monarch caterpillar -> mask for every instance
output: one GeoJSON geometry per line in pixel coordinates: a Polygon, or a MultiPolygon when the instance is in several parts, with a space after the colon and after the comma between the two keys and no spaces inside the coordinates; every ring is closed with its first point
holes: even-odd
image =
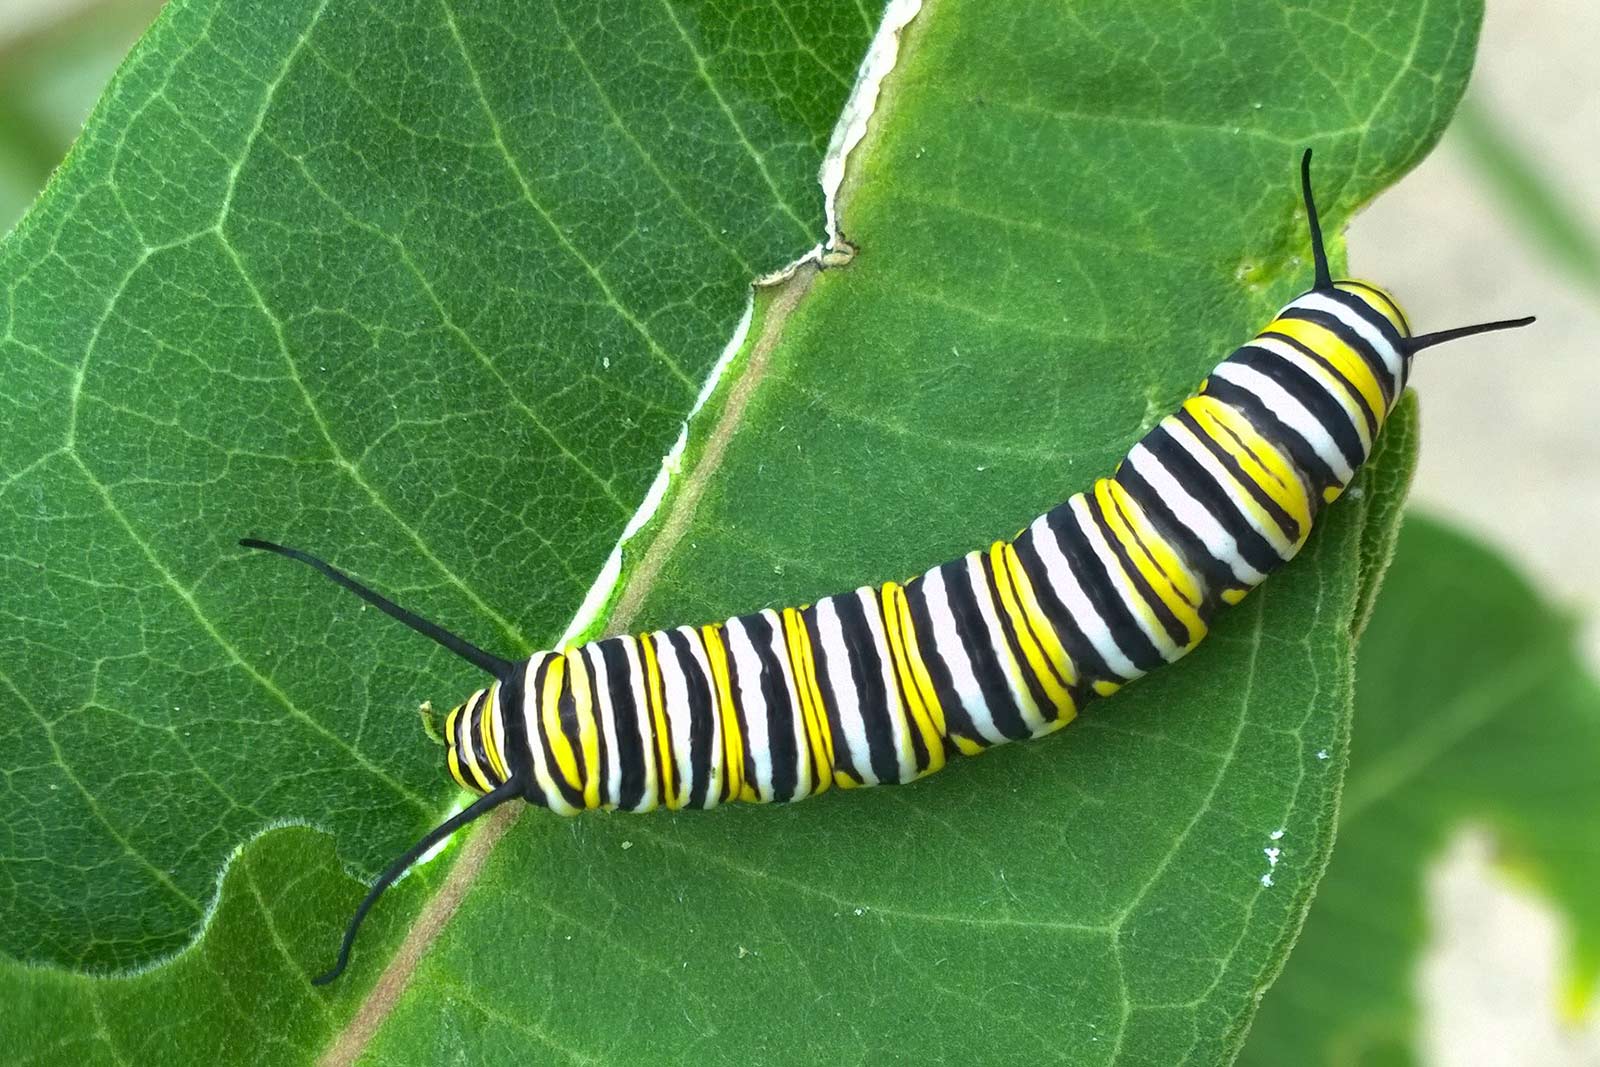
{"type": "Polygon", "coordinates": [[[1190,398],[1136,442],[1112,474],[1036,519],[1012,541],[1002,540],[909,580],[832,596],[802,607],[762,611],[713,624],[610,638],[512,663],[406,610],[313,555],[253,538],[239,544],[297,559],[483,670],[495,680],[449,712],[445,728],[449,773],[479,799],[425,835],[378,877],[349,922],[334,967],[313,982],[329,983],[345,969],[360,923],[385,889],[424,853],[491,809],[517,797],[563,814],[600,807],[640,811],[803,799],[829,789],[906,782],[940,769],[951,754],[974,755],[995,744],[1041,736],[1068,724],[1083,704],[1186,654],[1204,638],[1212,618],[1298,554],[1322,508],[1337,498],[1363,463],[1407,382],[1415,353],[1464,336],[1530,324],[1533,317],[1477,324],[1415,337],[1394,299],[1371,283],[1331,279],[1312,190],[1309,149],[1301,159],[1301,183],[1314,260],[1315,283],[1212,371],[1190,398]]]}

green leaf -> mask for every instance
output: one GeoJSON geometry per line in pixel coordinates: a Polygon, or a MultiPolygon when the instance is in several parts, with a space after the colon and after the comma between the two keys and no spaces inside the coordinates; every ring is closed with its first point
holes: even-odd
{"type": "Polygon", "coordinates": [[[1600,692],[1574,649],[1571,624],[1493,552],[1435,522],[1413,515],[1403,530],[1390,579],[1361,643],[1354,748],[1343,797],[1337,850],[1287,971],[1266,998],[1242,1060],[1248,1063],[1408,1063],[1417,1061],[1416,969],[1427,933],[1423,875],[1454,835],[1469,824],[1489,827],[1509,867],[1551,899],[1571,929],[1570,1010],[1580,1009],[1591,1000],[1600,968],[1600,910],[1593,889],[1600,877],[1600,792],[1593,772],[1600,758],[1600,692]]]}
{"type": "MultiPolygon", "coordinates": [[[[224,857],[276,821],[306,821],[331,833],[341,860],[366,877],[437,818],[452,796],[410,708],[465,692],[475,679],[314,579],[230,548],[240,532],[306,542],[488,646],[524,650],[558,635],[630,517],[745,306],[747,281],[809,248],[823,223],[814,173],[876,17],[853,8],[604,7],[605,17],[522,7],[220,5],[175,1],[116,83],[66,169],[0,254],[8,376],[0,579],[17,591],[0,648],[12,837],[4,851],[5,951],[21,962],[89,968],[153,964],[198,932],[224,857]]],[[[916,786],[690,816],[491,819],[384,909],[344,983],[309,1000],[301,975],[324,965],[360,888],[294,829],[244,844],[199,947],[136,978],[88,978],[18,965],[0,970],[0,991],[34,1005],[15,1047],[59,1061],[58,1035],[82,1037],[73,1059],[306,1059],[315,1048],[378,1061],[927,1059],[1226,1060],[1289,945],[1326,857],[1350,701],[1351,633],[1411,459],[1408,410],[1385,458],[1335,509],[1300,561],[1223,622],[1205,647],[1048,742],[1002,751],[916,786]],[[121,1022],[187,998],[218,1001],[203,1017],[138,1032],[121,1022]],[[272,965],[228,960],[275,929],[272,965]],[[1285,857],[1264,886],[1270,834],[1283,828],[1285,857]]],[[[938,0],[914,19],[840,203],[855,261],[761,295],[747,342],[698,416],[662,513],[632,542],[611,626],[694,621],[909,573],[1014,529],[1097,474],[1308,278],[1293,162],[1312,143],[1325,211],[1334,226],[1431,147],[1465,83],[1480,10],[1469,0],[1398,13],[1372,0],[1339,24],[1264,2],[1139,19],[1114,2],[990,11],[938,0]]]]}
{"type": "Polygon", "coordinates": [[[792,33],[762,14],[698,18],[661,5],[622,19],[552,7],[174,2],[129,62],[44,200],[0,249],[0,357],[6,365],[2,584],[9,592],[0,656],[4,748],[13,769],[2,794],[18,828],[0,880],[8,915],[0,947],[18,959],[99,968],[146,964],[194,937],[228,852],[271,824],[305,820],[334,833],[347,863],[370,872],[435,821],[452,796],[410,712],[423,697],[467,689],[469,674],[283,563],[237,550],[238,536],[260,534],[322,550],[480,642],[526,652],[559,636],[658,470],[707,373],[745,310],[748,280],[805,252],[822,229],[816,171],[847,90],[852,58],[823,62],[817,44],[859,56],[872,29],[854,3],[801,16],[792,33]]]}

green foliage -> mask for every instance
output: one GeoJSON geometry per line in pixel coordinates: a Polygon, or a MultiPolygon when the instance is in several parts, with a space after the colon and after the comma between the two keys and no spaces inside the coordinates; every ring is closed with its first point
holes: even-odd
{"type": "MultiPolygon", "coordinates": [[[[476,679],[309,575],[231,547],[246,532],[316,547],[489,647],[523,652],[559,634],[645,490],[745,306],[748,280],[809,248],[823,223],[814,173],[877,15],[848,4],[759,9],[679,4],[603,6],[174,2],[122,73],[46,198],[0,249],[4,437],[0,751],[6,752],[0,994],[28,1009],[0,1034],[32,1060],[305,1060],[337,1039],[441,874],[429,867],[384,907],[341,986],[308,992],[360,890],[338,864],[369,876],[453,801],[412,709],[464,693],[476,679]],[[198,946],[160,962],[201,931],[223,861],[241,845],[198,946]]],[[[917,17],[850,178],[843,223],[862,253],[787,306],[763,298],[748,343],[699,418],[661,521],[632,544],[625,582],[641,625],[714,617],[919,569],[1018,525],[1094,476],[1307,278],[1293,161],[1311,143],[1333,225],[1418,159],[1436,139],[1466,79],[1480,10],[1469,0],[1404,12],[1363,0],[1339,20],[1260,1],[1141,19],[1116,2],[990,8],[936,0],[917,17]]],[[[1050,741],[997,753],[906,789],[834,795],[792,809],[560,821],[531,812],[503,837],[366,1051],[371,1062],[552,1060],[659,1061],[1069,1057],[1080,1062],[1226,1060],[1294,934],[1327,854],[1351,698],[1351,634],[1375,581],[1415,440],[1408,407],[1380,459],[1290,570],[1223,622],[1207,646],[1050,741]],[[1281,828],[1284,855],[1267,886],[1265,849],[1281,828]]]]}
{"type": "Polygon", "coordinates": [[[1343,797],[1337,849],[1295,952],[1257,1017],[1243,1063],[1404,1063],[1415,1061],[1415,971],[1426,934],[1422,876],[1453,835],[1469,824],[1490,828],[1509,865],[1556,904],[1572,930],[1571,1007],[1589,1001],[1600,969],[1600,907],[1593,889],[1600,880],[1600,792],[1594,773],[1600,762],[1600,692],[1572,647],[1570,624],[1493,553],[1433,522],[1413,517],[1404,527],[1392,574],[1361,644],[1354,745],[1343,797]]]}

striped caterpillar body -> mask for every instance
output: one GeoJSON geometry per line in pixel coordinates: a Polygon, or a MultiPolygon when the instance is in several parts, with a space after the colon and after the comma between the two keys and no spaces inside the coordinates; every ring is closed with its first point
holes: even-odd
{"type": "Polygon", "coordinates": [[[713,624],[615,637],[510,663],[407,611],[313,556],[261,540],[240,543],[298,559],[488,672],[495,680],[450,712],[445,727],[449,773],[480,799],[432,831],[381,875],[350,921],[336,964],[317,984],[341,974],[362,919],[384,889],[425,851],[497,805],[518,797],[565,815],[588,809],[710,808],[729,801],[787,802],[840,788],[907,782],[940,769],[953,754],[974,755],[995,744],[1041,736],[1068,724],[1084,704],[1186,654],[1204,638],[1214,617],[1299,553],[1323,508],[1338,498],[1361,467],[1405,388],[1416,352],[1451,339],[1532,322],[1504,320],[1414,337],[1396,301],[1373,284],[1330,277],[1312,192],[1308,150],[1300,168],[1316,272],[1315,284],[1218,365],[1184,403],[1136,442],[1111,475],[1040,516],[1012,541],[1000,541],[909,580],[832,596],[802,607],[762,611],[713,624]]]}

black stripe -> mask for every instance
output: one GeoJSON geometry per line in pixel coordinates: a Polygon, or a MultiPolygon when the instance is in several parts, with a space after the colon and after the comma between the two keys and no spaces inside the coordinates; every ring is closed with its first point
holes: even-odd
{"type": "Polygon", "coordinates": [[[705,808],[712,774],[712,760],[718,756],[712,750],[712,741],[716,728],[710,681],[701,669],[689,645],[691,638],[679,628],[667,632],[667,637],[686,684],[689,721],[691,778],[688,805],[697,808],[705,808]]]}
{"type": "Polygon", "coordinates": [[[1362,441],[1347,409],[1314,377],[1280,355],[1261,348],[1248,345],[1233,353],[1229,361],[1251,369],[1273,381],[1303,405],[1330,435],[1352,470],[1359,468],[1367,457],[1362,441]]]}
{"type": "Polygon", "coordinates": [[[629,811],[638,808],[645,799],[646,759],[653,758],[645,747],[643,716],[635,703],[625,639],[619,637],[598,642],[593,646],[604,659],[614,727],[617,743],[620,773],[619,792],[616,802],[619,808],[629,811]]]}
{"type": "Polygon", "coordinates": [[[1360,410],[1369,428],[1369,436],[1375,437],[1382,423],[1379,413],[1372,409],[1363,392],[1337,367],[1321,354],[1296,339],[1284,334],[1276,333],[1269,330],[1259,335],[1260,338],[1270,338],[1288,345],[1319,365],[1347,390],[1349,395],[1360,410]]]}
{"type": "MultiPolygon", "coordinates": [[[[582,792],[573,788],[564,778],[555,759],[543,714],[543,689],[552,664],[558,658],[557,654],[549,657],[542,663],[534,678],[535,714],[540,745],[544,754],[546,766],[559,794],[572,806],[580,809],[584,807],[582,792]]],[[[562,689],[558,696],[558,701],[567,699],[570,687],[570,680],[563,671],[562,689]]]]}
{"type": "MultiPolygon", "coordinates": [[[[1238,486],[1256,502],[1290,542],[1297,541],[1300,533],[1298,523],[1254,480],[1245,473],[1239,460],[1218,440],[1207,431],[1190,412],[1180,409],[1174,417],[1189,429],[1194,436],[1233,479],[1238,486]]],[[[1235,443],[1249,452],[1248,447],[1224,427],[1220,427],[1235,443]]]]}
{"type": "Polygon", "coordinates": [[[1142,443],[1189,493],[1206,508],[1237,544],[1242,558],[1263,575],[1270,574],[1285,562],[1267,540],[1252,527],[1225,490],[1197,460],[1163,427],[1159,427],[1146,436],[1142,443]]]}
{"type": "Polygon", "coordinates": [[[1100,619],[1107,627],[1117,645],[1131,662],[1142,671],[1153,670],[1166,662],[1125,604],[1078,522],[1070,500],[1047,512],[1047,523],[1063,556],[1100,619]]]}
{"type": "Polygon", "coordinates": [[[842,771],[858,782],[865,780],[853,761],[853,757],[845,740],[845,734],[838,703],[830,698],[834,689],[845,689],[853,691],[857,688],[848,673],[850,665],[848,657],[843,665],[831,663],[823,643],[817,611],[825,601],[839,599],[834,596],[804,609],[799,613],[809,635],[819,688],[823,695],[823,706],[834,742],[832,763],[835,773],[842,771]],[[844,672],[843,685],[836,685],[831,672],[836,668],[844,672]]]}
{"type": "Polygon", "coordinates": [[[898,750],[895,744],[894,712],[889,705],[890,696],[883,682],[884,665],[872,636],[858,591],[832,597],[840,623],[843,639],[854,676],[858,681],[859,702],[873,773],[881,783],[890,784],[900,782],[898,750]]]}
{"type": "Polygon", "coordinates": [[[945,720],[947,736],[961,737],[986,748],[991,742],[980,734],[955,688],[951,671],[943,656],[938,653],[933,622],[927,603],[927,594],[924,587],[926,576],[918,576],[907,583],[905,589],[910,610],[912,626],[916,632],[919,646],[945,720]]]}
{"type": "Polygon", "coordinates": [[[1208,622],[1219,605],[1221,592],[1230,588],[1246,588],[1227,563],[1211,554],[1202,540],[1181,521],[1156,490],[1130,462],[1123,461],[1113,477],[1132,498],[1163,539],[1177,551],[1181,561],[1191,571],[1199,574],[1205,591],[1199,611],[1202,619],[1208,622]]]}
{"type": "Polygon", "coordinates": [[[1308,492],[1314,519],[1323,501],[1322,489],[1343,485],[1331,466],[1319,456],[1309,441],[1284,421],[1256,394],[1241,386],[1212,374],[1203,393],[1235,409],[1277,449],[1288,454],[1308,492]]]}
{"type": "Polygon", "coordinates": [[[1136,594],[1152,612],[1172,642],[1180,648],[1186,647],[1200,636],[1190,635],[1187,628],[1154,589],[1132,558],[1126,547],[1115,533],[1096,495],[1085,494],[1085,502],[1092,519],[1125,576],[1133,585],[1136,594]]]}
{"type": "Polygon", "coordinates": [[[798,754],[794,736],[795,720],[800,714],[799,709],[790,704],[782,667],[771,647],[775,627],[760,613],[741,618],[753,649],[762,664],[760,683],[764,707],[758,710],[767,716],[769,754],[771,759],[773,799],[780,802],[793,800],[798,783],[798,754]]]}
{"type": "Polygon", "coordinates": [[[526,781],[531,780],[530,759],[522,707],[524,664],[510,672],[502,682],[501,693],[502,720],[506,742],[505,750],[502,755],[511,778],[526,781]]]}
{"type": "Polygon", "coordinates": [[[1387,406],[1392,406],[1399,385],[1390,373],[1387,366],[1374,348],[1352,328],[1330,312],[1307,308],[1290,306],[1283,317],[1304,321],[1322,326],[1356,352],[1372,373],[1374,378],[1378,382],[1387,406]]]}
{"type": "Polygon", "coordinates": [[[531,741],[527,733],[523,707],[527,664],[525,660],[509,673],[502,689],[503,720],[508,743],[506,757],[508,770],[513,778],[520,780],[524,786],[523,797],[528,804],[548,807],[548,800],[532,769],[531,741]]]}
{"type": "Polygon", "coordinates": [[[1030,737],[1031,733],[1010,690],[1007,673],[999,657],[1000,651],[992,646],[968,571],[967,556],[940,567],[943,574],[951,614],[996,728],[1008,739],[1018,740],[1030,737]]]}

